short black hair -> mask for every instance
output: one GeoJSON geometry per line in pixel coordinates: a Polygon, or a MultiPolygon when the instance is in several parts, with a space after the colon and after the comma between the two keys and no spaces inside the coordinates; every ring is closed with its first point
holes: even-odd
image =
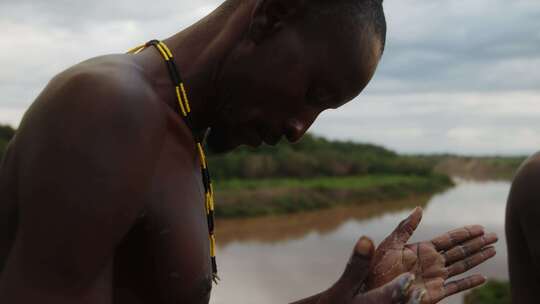
{"type": "Polygon", "coordinates": [[[336,17],[345,22],[344,26],[353,27],[366,27],[370,28],[382,44],[381,54],[384,50],[386,39],[386,35],[387,29],[385,16],[383,6],[383,0],[308,0],[308,15],[320,22],[324,22],[330,18],[327,17],[336,17]]]}
{"type": "MultiPolygon", "coordinates": [[[[308,9],[307,14],[312,19],[317,22],[327,22],[330,17],[336,17],[344,22],[344,27],[352,29],[356,27],[369,27],[381,42],[381,54],[384,50],[386,41],[386,32],[387,30],[385,16],[383,8],[383,0],[307,0],[306,5],[308,9]]],[[[230,12],[237,8],[244,0],[227,0],[221,5],[220,10],[225,13],[230,12]]]]}

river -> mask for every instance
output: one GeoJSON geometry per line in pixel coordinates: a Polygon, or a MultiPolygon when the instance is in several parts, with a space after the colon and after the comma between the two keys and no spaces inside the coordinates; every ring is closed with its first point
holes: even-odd
{"type": "MultiPolygon", "coordinates": [[[[395,202],[377,203],[354,207],[340,207],[321,211],[285,216],[237,220],[222,220],[217,223],[218,241],[218,250],[217,257],[222,281],[214,289],[211,303],[216,304],[285,304],[315,294],[329,287],[341,273],[351,253],[353,245],[361,235],[367,235],[378,243],[417,205],[425,207],[423,220],[412,241],[426,240],[452,229],[470,224],[480,224],[499,235],[496,257],[474,270],[475,273],[482,273],[490,278],[507,279],[506,243],[504,236],[504,222],[505,204],[510,186],[509,182],[476,182],[457,180],[454,188],[431,197],[422,197],[395,202]]],[[[458,304],[462,303],[462,295],[457,295],[443,301],[442,303],[458,304]]]]}

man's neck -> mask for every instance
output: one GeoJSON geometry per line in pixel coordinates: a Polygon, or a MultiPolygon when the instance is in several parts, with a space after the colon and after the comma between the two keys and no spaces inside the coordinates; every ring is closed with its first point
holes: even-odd
{"type": "MultiPolygon", "coordinates": [[[[191,108],[194,131],[201,132],[211,126],[221,109],[220,89],[219,85],[221,68],[223,62],[240,42],[248,27],[252,8],[252,1],[243,1],[238,8],[229,12],[225,12],[220,8],[195,24],[165,40],[164,41],[171,50],[186,87],[191,108]]],[[[158,77],[168,77],[161,61],[154,70],[158,77]]]]}

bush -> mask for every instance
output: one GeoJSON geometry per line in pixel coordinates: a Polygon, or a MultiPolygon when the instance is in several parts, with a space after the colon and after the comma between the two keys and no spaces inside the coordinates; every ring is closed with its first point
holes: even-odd
{"type": "Polygon", "coordinates": [[[493,280],[492,280],[480,288],[474,290],[465,296],[465,304],[511,304],[511,298],[510,287],[509,283],[493,280]]]}

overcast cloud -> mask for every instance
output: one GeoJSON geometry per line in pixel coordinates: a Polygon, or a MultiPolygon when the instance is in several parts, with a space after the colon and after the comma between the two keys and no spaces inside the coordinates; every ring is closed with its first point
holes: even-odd
{"type": "MultiPolygon", "coordinates": [[[[312,130],[328,137],[373,142],[404,152],[453,152],[465,154],[511,154],[530,153],[540,149],[540,0],[384,0],[389,30],[386,51],[376,76],[364,93],[343,108],[323,114],[312,130]]],[[[17,125],[22,115],[50,78],[67,67],[87,58],[102,54],[123,52],[133,46],[153,38],[164,38],[180,30],[211,11],[220,1],[143,0],[90,1],[46,0],[1,0],[0,9],[0,122],[17,125]]]]}

